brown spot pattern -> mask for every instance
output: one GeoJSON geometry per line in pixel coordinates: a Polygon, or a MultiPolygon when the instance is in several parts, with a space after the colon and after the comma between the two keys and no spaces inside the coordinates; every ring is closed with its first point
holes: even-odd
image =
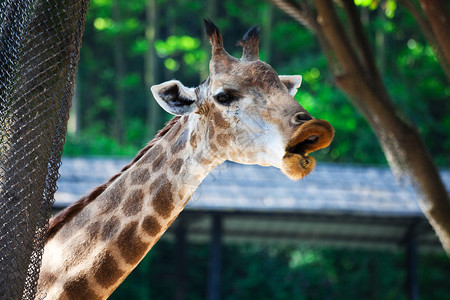
{"type": "Polygon", "coordinates": [[[151,236],[155,236],[159,233],[161,232],[161,226],[159,222],[156,217],[152,216],[148,216],[146,217],[145,217],[142,223],[142,227],[145,232],[151,236]]]}
{"type": "Polygon", "coordinates": [[[171,212],[174,208],[172,190],[172,184],[168,180],[165,174],[164,174],[159,177],[151,184],[150,189],[155,192],[151,204],[155,211],[160,215],[165,218],[169,217],[171,212]]]}
{"type": "MultiPolygon", "coordinates": [[[[131,166],[136,164],[143,156],[150,152],[156,153],[160,152],[162,148],[160,145],[156,145],[179,120],[181,116],[177,116],[167,123],[167,124],[163,129],[159,131],[155,138],[146,146],[142,149],[139,152],[130,164],[126,165],[119,173],[114,175],[105,183],[97,187],[90,193],[86,196],[83,197],[72,205],[67,208],[50,220],[49,228],[47,232],[47,242],[66,224],[70,222],[74,217],[90,203],[96,199],[120,177],[122,179],[121,175],[128,170],[131,166]]],[[[152,153],[148,155],[153,155],[152,153]]]]}
{"type": "Polygon", "coordinates": [[[239,76],[241,80],[240,85],[247,87],[257,87],[262,89],[263,91],[268,92],[272,89],[283,89],[284,86],[281,82],[277,74],[271,66],[261,61],[256,61],[249,64],[246,68],[241,69],[242,73],[239,76]]]}
{"type": "Polygon", "coordinates": [[[127,216],[131,216],[135,215],[141,211],[143,203],[144,193],[141,189],[135,189],[130,192],[122,207],[123,213],[127,216]]]}
{"type": "Polygon", "coordinates": [[[215,133],[214,126],[209,126],[208,129],[208,136],[211,141],[214,137],[215,133]]]}
{"type": "Polygon", "coordinates": [[[114,259],[110,252],[106,251],[105,253],[102,253],[97,256],[94,262],[93,269],[94,276],[96,280],[102,287],[107,288],[111,286],[117,282],[124,273],[124,271],[119,268],[117,263],[114,259]]]}
{"type": "Polygon", "coordinates": [[[104,241],[108,240],[113,237],[115,233],[117,233],[118,230],[120,225],[120,221],[118,217],[116,216],[112,216],[104,225],[102,231],[100,235],[100,239],[104,241]]]}
{"type": "Polygon", "coordinates": [[[216,145],[212,143],[210,143],[210,148],[212,152],[218,152],[218,149],[216,145]]]}
{"type": "MultiPolygon", "coordinates": [[[[73,226],[74,228],[68,228],[69,230],[68,234],[70,234],[75,227],[76,229],[85,227],[88,222],[90,221],[92,213],[91,212],[89,209],[83,209],[78,213],[77,217],[73,219],[73,226]]],[[[66,235],[67,233],[68,232],[64,232],[64,235],[66,235]]],[[[65,230],[64,226],[63,229],[64,230],[65,230]]]]}
{"type": "Polygon", "coordinates": [[[92,299],[93,300],[101,299],[89,286],[85,275],[81,275],[71,279],[65,283],[63,288],[64,290],[63,299],[78,300],[92,299]]]}
{"type": "Polygon", "coordinates": [[[150,186],[150,190],[152,193],[161,186],[167,183],[168,181],[167,176],[164,174],[162,174],[153,181],[150,186]]]}
{"type": "Polygon", "coordinates": [[[135,185],[141,185],[148,181],[150,178],[150,173],[147,169],[143,168],[138,168],[138,169],[131,173],[130,176],[131,183],[135,185]]]}
{"type": "Polygon", "coordinates": [[[172,127],[167,135],[167,140],[173,140],[173,139],[179,132],[182,129],[181,122],[176,122],[178,123],[175,123],[173,127],[172,127]]]}
{"type": "Polygon", "coordinates": [[[228,133],[222,133],[217,136],[217,142],[220,146],[224,147],[228,146],[231,141],[234,137],[234,136],[228,133]]]}
{"type": "Polygon", "coordinates": [[[179,173],[184,162],[184,160],[180,158],[179,158],[175,160],[171,166],[172,167],[170,167],[174,175],[177,175],[179,173]]]}
{"type": "Polygon", "coordinates": [[[191,136],[190,140],[190,144],[193,149],[195,149],[197,146],[197,134],[195,133],[194,132],[191,136]]]}
{"type": "Polygon", "coordinates": [[[219,127],[220,128],[226,129],[230,127],[230,123],[225,120],[219,112],[215,112],[214,115],[214,119],[215,125],[219,127]]]}
{"type": "Polygon", "coordinates": [[[163,148],[160,144],[153,146],[151,150],[152,154],[156,156],[158,154],[161,152],[162,152],[163,148]]]}
{"type": "Polygon", "coordinates": [[[104,202],[104,205],[101,206],[104,208],[104,211],[109,211],[114,209],[118,207],[119,203],[121,202],[124,195],[125,189],[124,184],[125,180],[121,178],[118,182],[115,183],[109,192],[108,196],[104,202]]]}
{"type": "Polygon", "coordinates": [[[186,129],[178,138],[174,144],[172,145],[171,150],[172,153],[178,153],[183,150],[186,146],[187,141],[188,137],[188,130],[186,129]]]}
{"type": "Polygon", "coordinates": [[[127,225],[121,232],[118,238],[117,243],[118,248],[121,255],[125,261],[129,264],[136,264],[142,257],[145,253],[147,249],[147,244],[142,241],[139,237],[137,231],[138,221],[132,222],[127,225]]]}
{"type": "Polygon", "coordinates": [[[152,167],[152,171],[155,172],[159,170],[164,164],[167,158],[165,154],[166,153],[163,153],[159,155],[157,159],[153,162],[152,167]]]}
{"type": "Polygon", "coordinates": [[[174,208],[173,199],[172,189],[172,185],[171,183],[167,183],[159,188],[155,195],[155,196],[152,202],[152,205],[156,212],[160,215],[165,218],[169,217],[171,213],[174,208]]]}
{"type": "Polygon", "coordinates": [[[88,226],[86,229],[88,234],[91,239],[91,242],[94,239],[96,239],[100,230],[100,222],[98,221],[95,222],[89,225],[88,226]]]}
{"type": "Polygon", "coordinates": [[[54,274],[49,272],[43,271],[43,272],[39,274],[39,279],[40,285],[45,286],[47,286],[53,284],[57,278],[54,274]]]}

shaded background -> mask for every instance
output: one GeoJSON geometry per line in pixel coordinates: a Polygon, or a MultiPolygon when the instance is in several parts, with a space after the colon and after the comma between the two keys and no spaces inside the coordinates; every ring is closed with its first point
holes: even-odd
{"type": "MultiPolygon", "coordinates": [[[[254,0],[196,1],[152,0],[148,1],[92,0],[84,33],[75,92],[63,156],[132,156],[150,140],[155,133],[171,117],[160,109],[151,95],[150,88],[153,84],[176,78],[188,86],[195,86],[206,78],[210,47],[204,36],[201,19],[209,17],[222,29],[226,50],[239,58],[241,49],[235,45],[249,27],[259,23],[261,27],[260,56],[280,74],[302,74],[304,79],[296,98],[313,116],[330,121],[336,129],[336,136],[331,146],[315,154],[319,161],[347,163],[386,165],[386,160],[374,134],[364,119],[334,84],[326,60],[314,35],[271,4],[254,0]]],[[[379,299],[405,299],[404,253],[366,251],[317,247],[299,242],[299,245],[226,245],[224,249],[221,293],[224,299],[347,299],[351,297],[379,299]]],[[[450,129],[450,87],[437,59],[411,14],[394,1],[371,1],[357,0],[358,9],[384,82],[401,114],[414,123],[436,164],[442,168],[449,168],[450,140],[448,136],[450,129]]],[[[166,299],[174,297],[173,282],[176,275],[175,249],[171,241],[162,241],[156,245],[139,266],[110,298],[122,299],[126,296],[138,299],[166,299]]],[[[446,299],[450,293],[446,279],[450,274],[449,260],[444,254],[427,253],[419,255],[419,271],[420,293],[423,299],[446,299]]],[[[188,299],[202,299],[206,297],[208,245],[194,244],[188,247],[188,281],[186,285],[188,299]]]]}

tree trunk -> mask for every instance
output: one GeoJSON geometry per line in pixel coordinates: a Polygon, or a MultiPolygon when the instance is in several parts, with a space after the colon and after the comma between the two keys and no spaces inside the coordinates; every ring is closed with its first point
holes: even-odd
{"type": "MultiPolygon", "coordinates": [[[[427,20],[418,7],[409,0],[398,0],[412,15],[415,19],[425,36],[425,37],[432,48],[442,68],[446,75],[448,80],[450,80],[450,60],[447,54],[446,58],[443,53],[446,51],[448,55],[450,51],[449,36],[449,28],[441,28],[442,24],[437,21],[439,17],[436,13],[436,4],[434,1],[427,1],[431,3],[425,4],[426,1],[422,1],[422,7],[427,7],[431,5],[431,7],[427,8],[429,21],[427,20]],[[438,36],[434,33],[434,28],[437,30],[443,29],[438,33],[443,36],[439,39],[443,42],[438,42],[438,36]],[[435,24],[433,30],[430,23],[435,24]],[[446,49],[443,48],[444,44],[448,45],[446,49]],[[444,37],[446,33],[447,37],[444,37]]],[[[442,6],[442,11],[438,13],[445,19],[448,27],[449,20],[448,22],[449,15],[448,11],[442,6]]],[[[441,5],[438,0],[437,6],[441,5]]]]}
{"type": "MultiPolygon", "coordinates": [[[[386,44],[385,32],[383,28],[378,27],[376,30],[375,39],[375,50],[376,54],[375,55],[377,59],[377,63],[379,67],[380,72],[382,75],[384,71],[386,66],[386,53],[385,48],[386,50],[385,42],[386,44]]],[[[378,16],[382,18],[386,18],[382,10],[378,10],[378,16]]],[[[368,12],[368,9],[363,11],[368,12]]]]}
{"type": "Polygon", "coordinates": [[[442,53],[446,60],[447,66],[450,66],[450,15],[448,7],[450,7],[446,1],[438,0],[419,0],[421,6],[427,17],[432,30],[442,53]]]}
{"type": "MultiPolygon", "coordinates": [[[[317,16],[311,26],[317,34],[322,47],[328,52],[327,59],[333,73],[336,83],[349,97],[352,102],[366,118],[379,139],[386,156],[391,167],[397,175],[406,171],[415,185],[420,201],[421,209],[435,230],[446,252],[450,255],[450,203],[448,193],[432,160],[420,138],[416,129],[399,116],[383,83],[375,64],[374,58],[360,22],[359,15],[352,0],[343,0],[343,6],[346,14],[350,36],[346,32],[336,12],[331,0],[314,0],[317,16]]],[[[297,7],[297,20],[314,14],[313,9],[304,7],[297,7]]],[[[311,24],[315,19],[311,18],[300,24],[311,24]]],[[[289,10],[289,15],[294,14],[293,10],[289,10]]],[[[283,1],[276,0],[275,5],[283,1]]],[[[293,2],[288,0],[289,4],[293,6],[293,2]]]]}
{"type": "MultiPolygon", "coordinates": [[[[211,0],[206,2],[205,13],[206,18],[210,19],[214,21],[216,17],[217,13],[217,0],[211,0]]],[[[209,67],[208,63],[204,63],[200,72],[200,82],[206,79],[209,75],[209,67]]],[[[206,38],[206,33],[204,33],[203,44],[202,46],[204,50],[209,56],[211,52],[210,43],[205,41],[207,41],[210,39],[206,38]]],[[[209,57],[207,61],[209,62],[209,57]]]]}
{"type": "Polygon", "coordinates": [[[79,133],[81,120],[80,119],[80,89],[79,87],[81,83],[80,76],[78,73],[76,76],[76,82],[74,86],[74,91],[72,99],[72,104],[70,110],[70,117],[68,121],[67,132],[75,136],[79,133]]]}
{"type": "MultiPolygon", "coordinates": [[[[176,13],[178,11],[176,3],[175,4],[176,0],[167,0],[165,9],[166,17],[167,21],[164,23],[168,24],[164,27],[166,27],[165,38],[167,38],[173,35],[176,35],[177,22],[176,13]]],[[[163,81],[166,80],[170,80],[176,77],[175,75],[175,71],[169,69],[165,67],[163,63],[159,65],[161,66],[164,71],[164,76],[163,81]]],[[[157,37],[162,39],[162,36],[157,37]]]]}
{"type": "Polygon", "coordinates": [[[263,50],[264,56],[264,61],[270,64],[272,59],[271,54],[271,39],[273,12],[273,6],[269,5],[261,17],[262,23],[262,34],[261,49],[263,50]]]}
{"type": "Polygon", "coordinates": [[[156,39],[157,28],[156,11],[157,7],[156,0],[148,0],[146,6],[146,28],[145,33],[149,48],[144,57],[145,63],[145,81],[146,87],[148,108],[147,121],[150,136],[154,136],[160,126],[162,112],[158,104],[154,99],[150,89],[151,86],[157,83],[157,76],[156,67],[157,61],[156,52],[154,47],[154,43],[156,39]]]}
{"type": "MultiPolygon", "coordinates": [[[[115,122],[115,134],[119,144],[123,144],[124,140],[124,127],[125,111],[124,113],[125,105],[125,93],[123,85],[125,74],[125,59],[123,47],[123,41],[120,31],[114,38],[114,44],[113,48],[114,54],[114,59],[116,80],[116,93],[115,122]]],[[[117,24],[121,23],[122,19],[120,3],[120,0],[115,0],[112,7],[112,16],[115,23],[117,24]]]]}

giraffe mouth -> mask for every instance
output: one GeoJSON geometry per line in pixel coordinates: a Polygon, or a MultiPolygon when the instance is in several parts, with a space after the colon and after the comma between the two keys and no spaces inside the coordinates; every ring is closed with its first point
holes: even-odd
{"type": "Polygon", "coordinates": [[[288,144],[285,150],[285,154],[282,160],[282,172],[292,179],[297,180],[302,178],[309,174],[315,167],[315,159],[308,155],[317,150],[327,147],[331,142],[334,136],[334,130],[330,123],[324,120],[314,119],[303,124],[295,131],[288,144]]]}

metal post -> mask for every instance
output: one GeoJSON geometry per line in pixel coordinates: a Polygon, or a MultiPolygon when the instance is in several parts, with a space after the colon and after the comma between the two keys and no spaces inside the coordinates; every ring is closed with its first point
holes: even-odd
{"type": "Polygon", "coordinates": [[[221,262],[222,224],[222,219],[220,214],[214,214],[212,217],[211,243],[210,265],[208,285],[208,300],[220,300],[220,284],[221,262]]]}
{"type": "Polygon", "coordinates": [[[408,299],[411,300],[418,300],[419,298],[418,286],[417,271],[417,242],[416,240],[414,226],[410,230],[407,235],[406,246],[406,258],[407,276],[406,280],[408,299]]]}
{"type": "Polygon", "coordinates": [[[179,215],[178,220],[177,226],[175,230],[176,242],[176,281],[175,300],[182,300],[186,299],[186,244],[187,220],[181,215],[179,215]]]}

